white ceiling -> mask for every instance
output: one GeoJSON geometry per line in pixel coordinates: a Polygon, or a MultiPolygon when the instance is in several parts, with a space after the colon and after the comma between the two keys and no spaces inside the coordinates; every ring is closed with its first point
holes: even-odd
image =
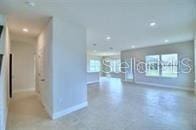
{"type": "Polygon", "coordinates": [[[87,48],[89,52],[94,53],[93,49],[99,54],[115,53],[125,49],[130,49],[133,44],[136,47],[140,47],[163,44],[165,39],[168,39],[170,43],[189,40],[193,39],[196,28],[196,0],[124,0],[85,0],[81,1],[73,0],[30,0],[37,4],[33,7],[29,7],[24,4],[26,0],[0,0],[0,13],[8,14],[10,28],[12,33],[23,34],[22,30],[23,26],[29,28],[30,32],[26,35],[37,36],[43,28],[49,17],[56,15],[67,18],[78,23],[87,28],[87,48]],[[149,22],[155,22],[158,24],[154,27],[149,27],[149,22]],[[107,36],[111,36],[110,42],[105,39],[107,36]],[[92,45],[96,43],[96,47],[92,45]]]}

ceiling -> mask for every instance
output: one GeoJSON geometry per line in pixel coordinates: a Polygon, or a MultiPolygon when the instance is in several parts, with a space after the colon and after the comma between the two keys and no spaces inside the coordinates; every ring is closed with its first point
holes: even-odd
{"type": "Polygon", "coordinates": [[[37,37],[50,17],[56,15],[69,19],[87,28],[87,49],[89,53],[102,55],[119,53],[119,51],[132,48],[133,46],[137,48],[140,47],[164,44],[173,43],[182,41],[193,40],[194,36],[194,32],[196,32],[196,0],[123,0],[83,0],[82,2],[77,0],[30,0],[36,4],[33,8],[25,4],[26,0],[0,0],[0,13],[7,14],[8,16],[10,29],[13,34],[29,35],[33,37],[37,37]],[[29,33],[23,33],[22,30],[23,27],[29,28],[29,33]],[[148,26],[152,22],[156,22],[157,25],[153,27],[148,26]],[[110,35],[110,41],[105,39],[110,35]],[[167,39],[169,43],[163,43],[167,39]]]}

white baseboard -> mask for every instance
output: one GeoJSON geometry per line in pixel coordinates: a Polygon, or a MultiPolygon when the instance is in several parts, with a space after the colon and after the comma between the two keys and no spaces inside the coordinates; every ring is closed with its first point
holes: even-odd
{"type": "Polygon", "coordinates": [[[81,109],[88,106],[88,102],[83,102],[83,103],[76,105],[72,107],[66,109],[62,111],[54,113],[52,118],[55,119],[59,118],[73,112],[81,109]]]}
{"type": "Polygon", "coordinates": [[[129,83],[134,83],[134,81],[133,80],[129,80],[121,79],[122,82],[129,83]]]}
{"type": "Polygon", "coordinates": [[[138,81],[140,82],[136,81],[135,83],[137,84],[146,85],[158,87],[165,88],[175,89],[189,91],[194,91],[194,88],[190,88],[180,87],[168,85],[159,84],[155,83],[142,82],[138,81]]]}
{"type": "Polygon", "coordinates": [[[52,111],[51,107],[48,107],[50,106],[45,103],[47,102],[44,102],[42,97],[41,97],[40,93],[37,93],[37,95],[40,101],[48,115],[52,120],[52,111]]]}
{"type": "Polygon", "coordinates": [[[98,79],[97,81],[93,81],[87,82],[87,85],[99,83],[98,79]]]}
{"type": "Polygon", "coordinates": [[[53,119],[52,111],[48,105],[47,105],[42,101],[41,101],[46,111],[51,119],[53,119]]]}
{"type": "Polygon", "coordinates": [[[35,91],[35,88],[28,88],[26,89],[18,89],[13,91],[13,93],[28,92],[35,91]]]}

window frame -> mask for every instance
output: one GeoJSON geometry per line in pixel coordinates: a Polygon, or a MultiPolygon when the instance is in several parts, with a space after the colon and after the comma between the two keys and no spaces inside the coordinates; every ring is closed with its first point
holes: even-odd
{"type": "MultiPolygon", "coordinates": [[[[161,65],[160,64],[161,68],[161,77],[168,78],[178,78],[178,74],[179,66],[178,59],[179,57],[177,53],[171,53],[167,54],[162,54],[160,55],[161,65]],[[176,75],[174,76],[169,76],[163,75],[163,68],[162,70],[163,66],[162,64],[163,60],[162,61],[163,58],[161,57],[165,56],[168,55],[176,55],[177,60],[176,58],[177,62],[176,63],[176,75]]],[[[172,66],[174,66],[173,63],[172,66]]]]}
{"type": "Polygon", "coordinates": [[[145,76],[148,77],[156,77],[171,78],[178,78],[179,74],[178,76],[179,65],[178,60],[179,58],[178,53],[167,53],[165,54],[161,54],[147,55],[145,57],[145,61],[146,65],[145,76]],[[176,68],[177,66],[177,71],[175,76],[169,76],[163,75],[163,68],[162,70],[163,66],[163,65],[162,61],[163,63],[162,59],[164,55],[176,55],[177,57],[176,68]],[[147,59],[146,58],[149,56],[158,56],[159,58],[159,59],[158,62],[159,60],[158,65],[159,75],[147,75],[147,59]]]}
{"type": "Polygon", "coordinates": [[[91,59],[89,60],[89,72],[100,72],[101,71],[101,61],[97,59],[91,59]],[[95,62],[93,63],[93,62],[95,62]],[[96,63],[96,62],[98,62],[96,63]],[[97,64],[97,63],[99,63],[97,64]],[[93,69],[92,69],[93,68],[93,69]]]}
{"type": "Polygon", "coordinates": [[[145,68],[146,66],[145,72],[145,76],[150,77],[160,77],[161,76],[160,67],[160,55],[154,54],[156,55],[149,55],[145,56],[145,60],[146,65],[145,68]],[[152,56],[150,57],[154,56],[158,56],[158,75],[147,75],[147,60],[146,62],[147,59],[146,58],[148,57],[152,56]]]}

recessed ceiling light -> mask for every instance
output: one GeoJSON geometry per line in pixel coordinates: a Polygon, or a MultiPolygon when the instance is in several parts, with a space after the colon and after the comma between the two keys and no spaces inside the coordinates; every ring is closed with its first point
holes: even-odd
{"type": "Polygon", "coordinates": [[[168,43],[170,41],[168,40],[164,40],[165,43],[168,43]]]}
{"type": "Polygon", "coordinates": [[[24,31],[22,32],[28,32],[30,31],[26,28],[21,29],[24,31]]]}
{"type": "Polygon", "coordinates": [[[111,40],[111,38],[112,37],[108,36],[107,35],[106,40],[111,40]]]}
{"type": "Polygon", "coordinates": [[[151,22],[150,25],[152,27],[156,25],[158,25],[154,22],[151,22]]]}
{"type": "Polygon", "coordinates": [[[135,48],[135,45],[132,45],[131,48],[135,48]]]}
{"type": "Polygon", "coordinates": [[[24,3],[28,6],[33,7],[35,6],[35,3],[31,1],[27,1],[24,3]]]}
{"type": "Polygon", "coordinates": [[[98,52],[95,50],[93,50],[93,52],[98,52]]]}

